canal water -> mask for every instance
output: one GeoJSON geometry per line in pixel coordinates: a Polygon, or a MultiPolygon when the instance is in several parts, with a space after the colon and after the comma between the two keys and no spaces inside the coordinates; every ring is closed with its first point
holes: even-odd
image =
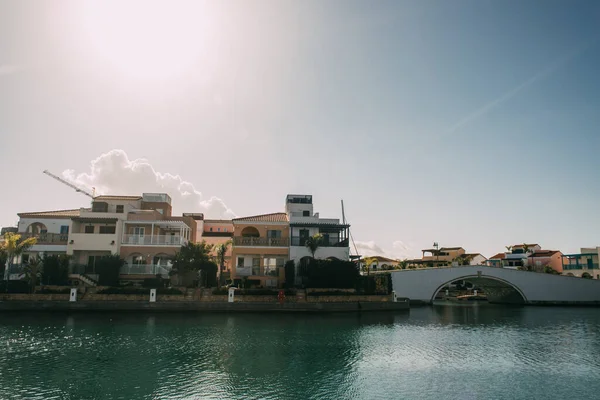
{"type": "Polygon", "coordinates": [[[414,308],[408,313],[318,315],[186,314],[0,314],[0,399],[361,399],[600,399],[600,308],[513,308],[470,304],[414,308]]]}

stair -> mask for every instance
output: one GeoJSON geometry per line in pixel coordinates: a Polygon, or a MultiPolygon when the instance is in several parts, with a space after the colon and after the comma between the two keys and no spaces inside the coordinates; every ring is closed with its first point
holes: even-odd
{"type": "Polygon", "coordinates": [[[73,279],[77,279],[84,283],[87,286],[89,286],[93,287],[97,286],[97,281],[85,274],[71,274],[70,273],[69,278],[73,279]]]}

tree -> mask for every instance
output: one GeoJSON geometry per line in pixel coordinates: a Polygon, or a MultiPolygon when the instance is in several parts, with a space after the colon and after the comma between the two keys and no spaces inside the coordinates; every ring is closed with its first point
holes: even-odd
{"type": "Polygon", "coordinates": [[[30,286],[32,294],[35,291],[35,287],[38,281],[41,277],[42,260],[39,258],[31,258],[28,263],[24,268],[25,274],[25,278],[28,282],[30,286]]]}
{"type": "Polygon", "coordinates": [[[188,243],[180,248],[174,257],[172,274],[177,275],[185,282],[184,285],[188,287],[198,276],[200,272],[200,285],[207,287],[211,287],[216,286],[216,282],[217,264],[211,261],[211,253],[214,246],[207,244],[204,240],[200,243],[188,243]]]}
{"type": "Polygon", "coordinates": [[[41,280],[42,284],[51,285],[66,285],[68,282],[68,269],[70,257],[66,255],[49,255],[44,257],[43,261],[42,276],[41,280]]]}
{"type": "Polygon", "coordinates": [[[315,254],[316,252],[323,242],[323,235],[321,234],[316,234],[307,238],[306,239],[305,244],[306,248],[310,251],[311,254],[313,259],[315,259],[315,254]]]}
{"type": "Polygon", "coordinates": [[[531,271],[532,269],[530,265],[529,267],[529,260],[527,254],[529,250],[529,246],[525,243],[524,242],[522,246],[525,256],[526,254],[524,269],[528,271],[531,271]]]}
{"type": "Polygon", "coordinates": [[[469,258],[464,255],[459,255],[452,261],[455,262],[456,262],[458,266],[469,265],[470,265],[470,261],[469,258]]]}
{"type": "Polygon", "coordinates": [[[362,260],[363,264],[363,269],[362,267],[363,272],[367,272],[367,275],[370,275],[370,271],[371,267],[372,264],[377,262],[378,261],[376,257],[367,257],[362,260]]]}
{"type": "Polygon", "coordinates": [[[8,280],[10,270],[13,264],[14,258],[21,255],[31,247],[37,243],[37,239],[34,237],[28,238],[24,240],[21,240],[21,235],[11,232],[7,232],[4,236],[4,242],[0,244],[2,251],[5,255],[7,261],[5,265],[6,267],[4,271],[4,280],[8,280]]]}
{"type": "Polygon", "coordinates": [[[225,269],[225,266],[226,254],[231,243],[231,240],[216,246],[216,248],[217,260],[220,268],[219,269],[219,285],[223,285],[224,284],[223,273],[225,269]]]}

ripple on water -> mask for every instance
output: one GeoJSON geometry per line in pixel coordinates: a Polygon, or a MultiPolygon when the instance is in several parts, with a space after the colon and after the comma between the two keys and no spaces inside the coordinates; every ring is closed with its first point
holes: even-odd
{"type": "Polygon", "coordinates": [[[348,315],[314,316],[209,315],[103,316],[19,316],[12,320],[0,320],[0,399],[252,399],[381,399],[396,398],[421,399],[542,398],[546,399],[593,398],[600,388],[596,375],[600,368],[600,317],[596,309],[508,309],[496,308],[474,311],[422,308],[401,317],[386,315],[363,317],[348,315]]]}

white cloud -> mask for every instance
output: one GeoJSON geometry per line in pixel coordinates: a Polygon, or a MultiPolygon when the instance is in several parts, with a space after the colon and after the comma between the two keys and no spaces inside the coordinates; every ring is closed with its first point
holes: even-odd
{"type": "Polygon", "coordinates": [[[166,173],[157,172],[149,161],[145,159],[130,160],[125,151],[118,149],[114,149],[91,161],[90,172],[77,173],[73,170],[65,170],[62,175],[65,179],[81,187],[84,187],[91,191],[94,187],[97,194],[126,195],[140,195],[144,192],[162,192],[167,193],[171,196],[174,209],[174,213],[189,212],[203,212],[207,218],[232,218],[237,215],[219,198],[214,196],[206,199],[200,191],[196,189],[194,185],[177,175],[166,173]]]}
{"type": "Polygon", "coordinates": [[[374,256],[378,255],[394,259],[398,259],[415,258],[414,250],[412,245],[408,245],[398,239],[392,243],[392,248],[383,247],[372,241],[356,241],[355,243],[359,253],[362,256],[374,256]]]}

